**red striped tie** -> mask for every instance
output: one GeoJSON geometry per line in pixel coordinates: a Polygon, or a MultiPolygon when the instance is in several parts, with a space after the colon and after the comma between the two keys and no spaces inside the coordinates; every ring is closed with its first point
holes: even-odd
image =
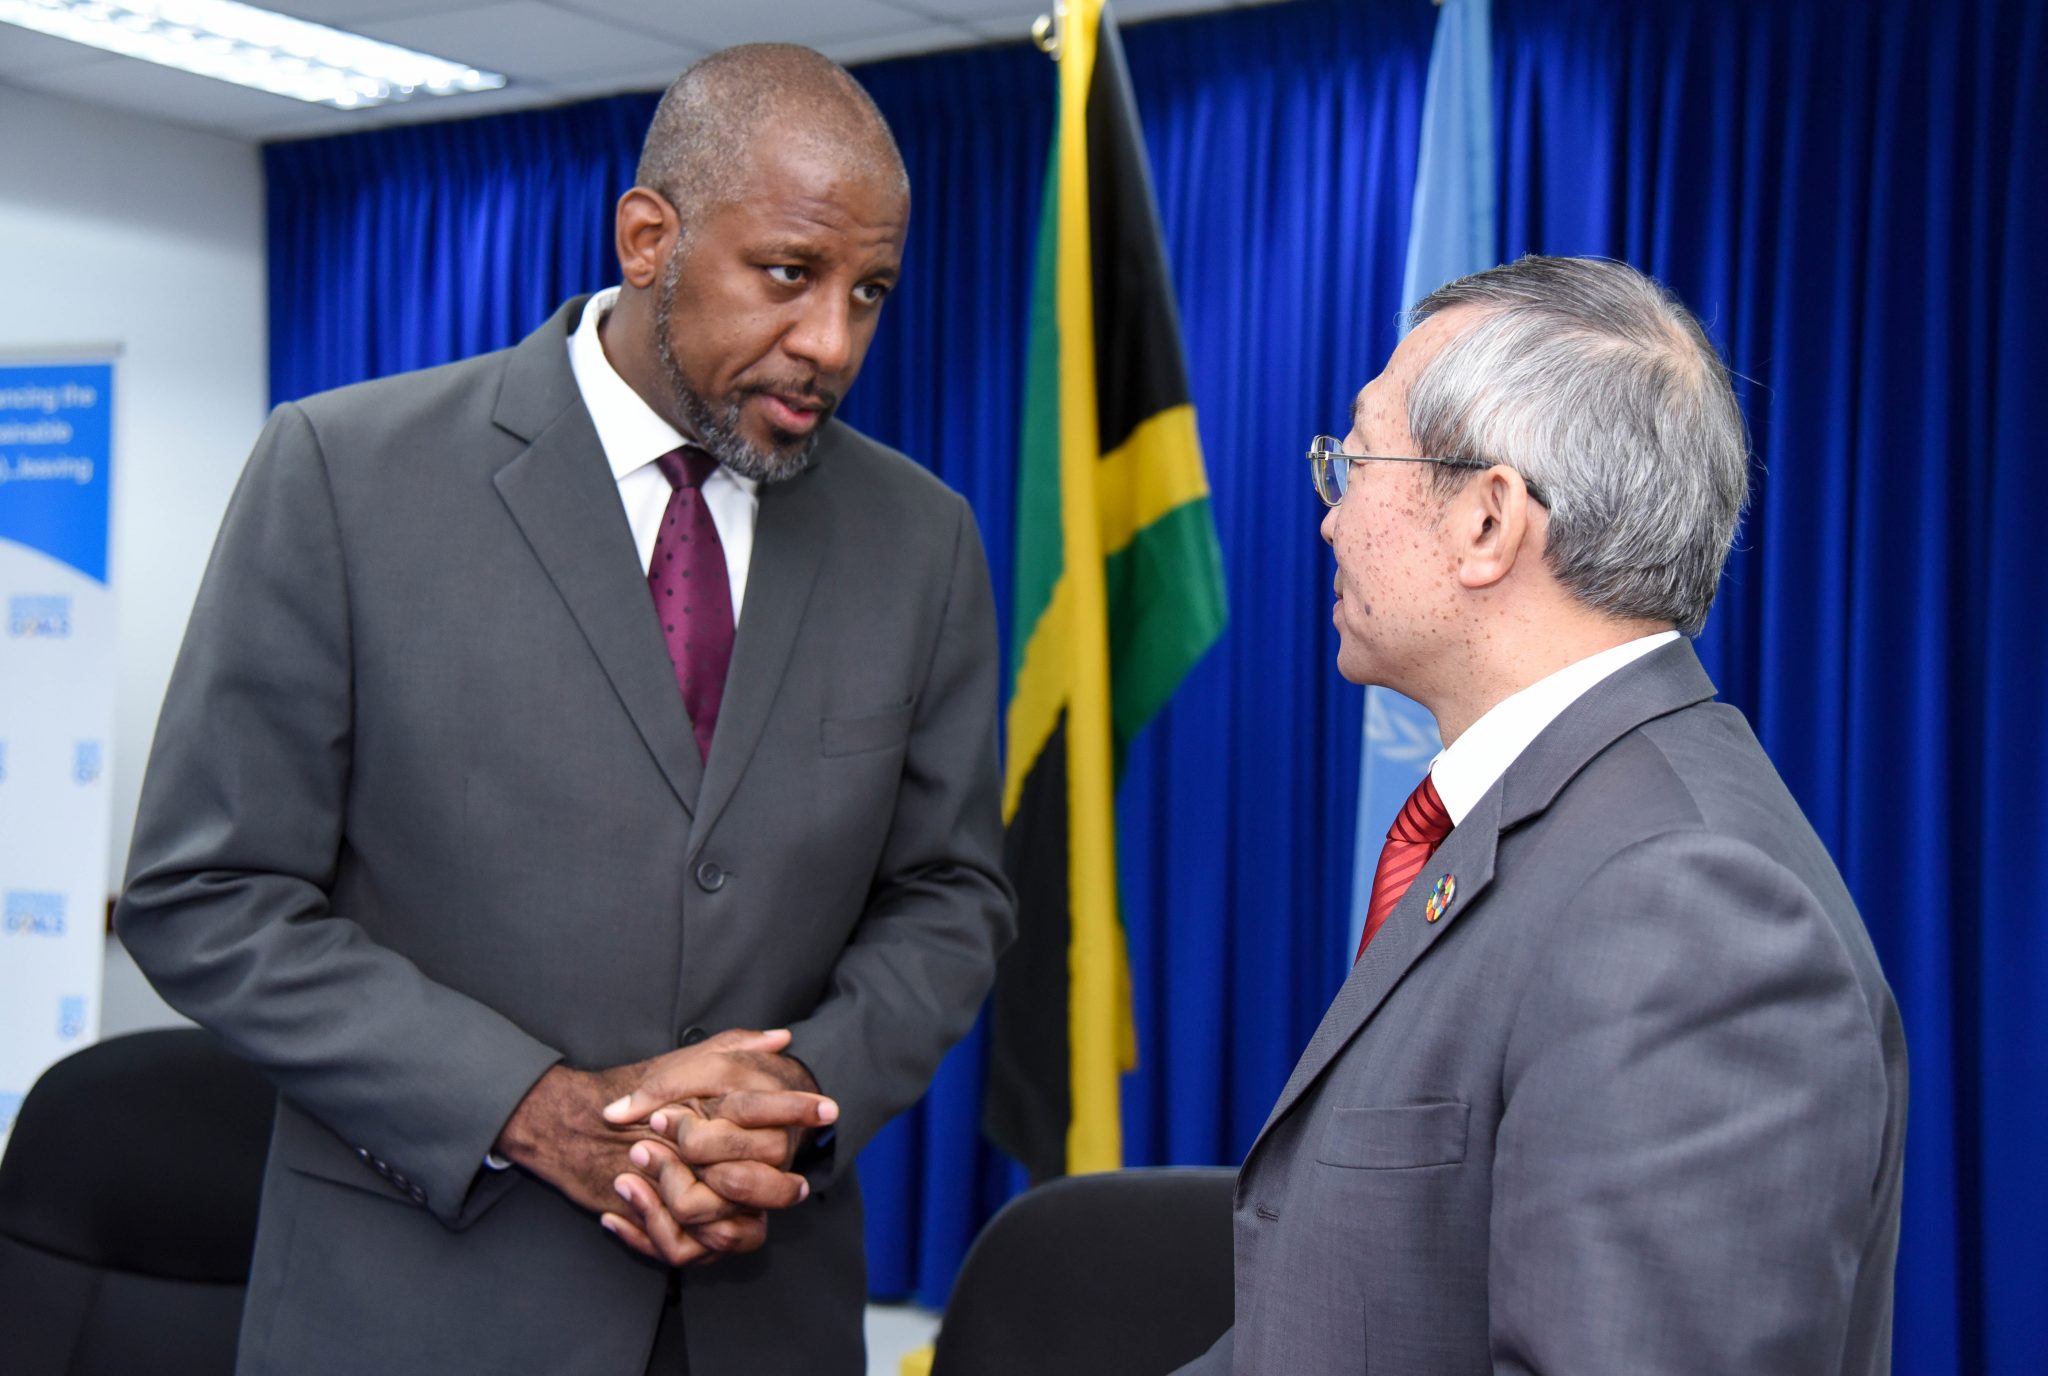
{"type": "Polygon", "coordinates": [[[1425,775],[1391,825],[1374,876],[1367,917],[1355,960],[1362,957],[1369,943],[1454,825],[1429,775],[1425,775]]]}

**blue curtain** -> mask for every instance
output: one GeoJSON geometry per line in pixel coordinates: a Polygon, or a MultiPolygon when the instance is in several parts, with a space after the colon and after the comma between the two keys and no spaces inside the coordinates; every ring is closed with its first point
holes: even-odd
{"type": "MultiPolygon", "coordinates": [[[[1701,650],[1727,698],[1747,711],[1856,892],[1906,1016],[1914,1071],[1896,1366],[1909,1373],[2034,1373],[2048,1363],[2048,1187],[2031,1159],[2048,1134],[2048,748],[2041,573],[2027,535],[2048,494],[2024,402],[2048,377],[2048,342],[2026,252],[2048,242],[2044,7],[2024,1],[1494,0],[1502,251],[1616,254],[1664,277],[1701,313],[1738,373],[1760,463],[1757,497],[1701,650]]],[[[1304,2],[1138,26],[1125,35],[1173,264],[1232,600],[1230,630],[1135,750],[1119,803],[1119,842],[1143,1064],[1125,1086],[1131,1163],[1237,1161],[1343,973],[1360,697],[1334,674],[1327,557],[1299,454],[1308,433],[1330,429],[1393,346],[1432,7],[1420,0],[1304,2]]],[[[276,399],[513,342],[568,295],[613,281],[609,221],[654,98],[631,98],[269,148],[273,390],[276,399]]],[[[1030,245],[1052,116],[1051,64],[1019,45],[868,66],[859,72],[900,135],[917,195],[905,276],[846,416],[928,463],[975,504],[1007,616],[1015,449],[1030,245]]],[[[980,1032],[951,1055],[926,1101],[866,1152],[873,1290],[941,1303],[973,1230],[1018,1182],[977,1136],[980,1032]]]]}

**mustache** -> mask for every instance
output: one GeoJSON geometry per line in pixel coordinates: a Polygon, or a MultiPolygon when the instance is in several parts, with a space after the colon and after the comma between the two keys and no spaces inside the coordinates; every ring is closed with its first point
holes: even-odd
{"type": "Polygon", "coordinates": [[[814,377],[806,380],[772,381],[745,384],[739,390],[746,394],[772,395],[826,412],[834,410],[840,398],[838,393],[826,388],[818,387],[818,380],[814,377]]]}

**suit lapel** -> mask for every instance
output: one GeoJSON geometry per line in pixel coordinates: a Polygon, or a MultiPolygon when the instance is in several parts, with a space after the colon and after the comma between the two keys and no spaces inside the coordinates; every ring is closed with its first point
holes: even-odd
{"type": "Polygon", "coordinates": [[[1500,829],[1498,817],[1500,790],[1490,790],[1434,853],[1348,975],[1284,1087],[1261,1134],[1262,1139],[1341,1050],[1363,1028],[1405,974],[1479,897],[1491,884],[1500,829]],[[1432,923],[1426,910],[1438,877],[1449,873],[1455,880],[1455,893],[1446,911],[1432,923]]]}
{"type": "Polygon", "coordinates": [[[494,421],[529,443],[527,448],[494,476],[494,487],[563,600],[637,730],[685,810],[695,812],[703,769],[633,548],[632,535],[591,419],[578,394],[568,364],[566,341],[581,313],[582,300],[574,301],[510,353],[494,421]]]}
{"type": "Polygon", "coordinates": [[[1652,719],[1712,698],[1715,688],[1684,639],[1655,650],[1595,685],[1539,734],[1457,827],[1433,856],[1345,980],[1297,1064],[1252,1149],[1253,1153],[1348,1043],[1364,1028],[1399,982],[1492,884],[1500,836],[1544,811],[1573,776],[1617,739],[1652,719]],[[1455,877],[1456,893],[1448,910],[1432,924],[1425,911],[1437,877],[1446,873],[1455,877]]]}
{"type": "Polygon", "coordinates": [[[794,480],[760,486],[754,543],[734,647],[705,774],[695,834],[708,835],[735,791],[761,738],[792,653],[816,577],[832,538],[828,499],[834,434],[828,429],[814,467],[794,480]]]}

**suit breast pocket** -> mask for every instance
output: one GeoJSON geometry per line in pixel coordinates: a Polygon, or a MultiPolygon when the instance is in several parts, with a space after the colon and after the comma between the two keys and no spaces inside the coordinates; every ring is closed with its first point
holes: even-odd
{"type": "Polygon", "coordinates": [[[1460,1101],[1409,1105],[1334,1109],[1323,1129],[1316,1158],[1325,1165],[1364,1170],[1399,1170],[1461,1163],[1465,1155],[1469,1108],[1460,1101]]]}
{"type": "Polygon", "coordinates": [[[845,716],[822,718],[820,724],[820,751],[824,757],[841,757],[901,748],[907,740],[913,720],[915,705],[914,701],[877,711],[845,716]]]}

